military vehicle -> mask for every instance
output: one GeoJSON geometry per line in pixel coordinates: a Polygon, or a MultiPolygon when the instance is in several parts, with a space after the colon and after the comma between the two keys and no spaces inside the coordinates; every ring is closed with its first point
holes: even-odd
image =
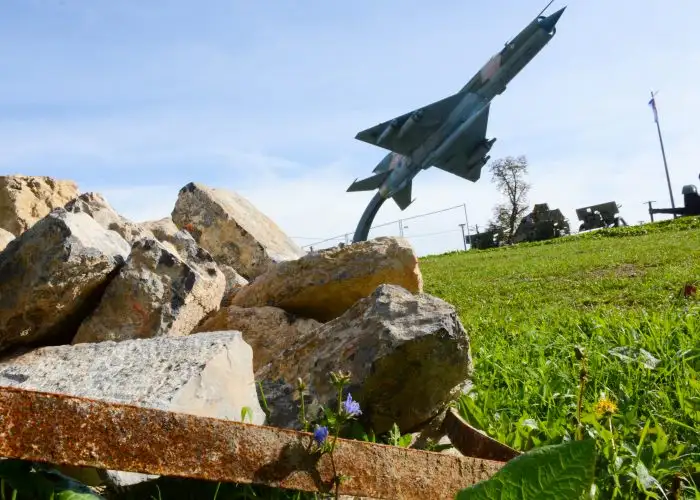
{"type": "Polygon", "coordinates": [[[513,243],[537,241],[550,239],[570,234],[570,230],[568,221],[559,209],[550,210],[547,203],[543,203],[534,205],[533,211],[522,219],[513,236],[513,243]]]}
{"type": "Polygon", "coordinates": [[[476,249],[482,249],[493,248],[499,246],[498,237],[498,231],[494,229],[483,232],[472,234],[466,237],[465,236],[465,241],[469,244],[471,248],[476,249]]]}
{"type": "Polygon", "coordinates": [[[613,201],[576,209],[577,218],[582,222],[579,228],[579,232],[606,227],[615,227],[628,225],[623,218],[618,215],[620,206],[613,201]]]}
{"type": "Polygon", "coordinates": [[[696,185],[689,184],[682,187],[682,194],[684,198],[684,207],[668,208],[660,208],[654,209],[650,208],[649,212],[653,222],[653,214],[657,214],[661,213],[668,214],[674,214],[680,216],[700,215],[700,197],[696,185]]]}

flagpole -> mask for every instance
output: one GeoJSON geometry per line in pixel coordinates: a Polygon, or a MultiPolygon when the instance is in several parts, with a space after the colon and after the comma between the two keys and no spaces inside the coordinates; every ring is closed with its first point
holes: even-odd
{"type": "MultiPolygon", "coordinates": [[[[656,107],[654,91],[651,91],[651,99],[648,103],[651,105],[654,112],[654,119],[656,124],[664,165],[668,188],[671,201],[671,206],[675,211],[675,204],[671,184],[666,158],[664,145],[658,117],[658,111],[656,107]]],[[[673,216],[674,220],[677,216],[674,212],[673,216]]]]}

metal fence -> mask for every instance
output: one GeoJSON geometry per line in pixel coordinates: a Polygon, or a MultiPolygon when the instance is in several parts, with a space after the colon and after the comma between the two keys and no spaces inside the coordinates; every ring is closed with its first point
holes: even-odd
{"type": "MultiPolygon", "coordinates": [[[[478,226],[469,226],[466,203],[444,208],[430,212],[402,218],[374,225],[369,231],[368,240],[381,236],[398,236],[408,239],[419,254],[434,253],[439,253],[456,250],[466,250],[468,246],[464,238],[477,231],[478,226]]],[[[304,249],[317,250],[352,243],[354,228],[352,230],[323,239],[309,241],[309,238],[299,237],[293,237],[304,249]]]]}
{"type": "MultiPolygon", "coordinates": [[[[486,225],[469,225],[466,203],[429,212],[373,225],[369,231],[368,240],[381,236],[398,236],[408,239],[416,251],[418,255],[438,254],[458,250],[467,250],[470,246],[467,238],[471,235],[486,230],[486,225]]],[[[353,242],[354,229],[326,238],[293,237],[302,248],[313,250],[319,250],[353,242]]],[[[570,234],[577,234],[579,223],[575,218],[569,219],[570,227],[570,234]]],[[[644,224],[646,221],[637,221],[637,224],[644,224]]]]}

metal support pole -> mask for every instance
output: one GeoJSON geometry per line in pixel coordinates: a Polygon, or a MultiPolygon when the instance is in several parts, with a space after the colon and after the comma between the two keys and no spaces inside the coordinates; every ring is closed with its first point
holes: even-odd
{"type": "Polygon", "coordinates": [[[470,235],[470,231],[468,221],[467,211],[466,207],[466,203],[464,203],[463,206],[464,210],[466,227],[467,231],[467,235],[471,241],[470,235]]]}
{"type": "Polygon", "coordinates": [[[403,237],[403,225],[402,220],[399,220],[398,222],[399,226],[400,236],[403,237]]]}
{"type": "Polygon", "coordinates": [[[652,211],[652,205],[650,205],[656,201],[651,200],[653,201],[649,201],[643,202],[648,204],[650,218],[652,223],[654,222],[654,219],[652,211]]]}
{"type": "MultiPolygon", "coordinates": [[[[654,117],[657,129],[662,155],[668,187],[672,207],[675,211],[675,204],[671,184],[666,158],[664,145],[658,117],[658,111],[656,107],[655,98],[654,92],[652,90],[650,104],[652,105],[654,112],[654,117]]],[[[677,216],[674,212],[673,216],[674,220],[677,216]]]]}
{"type": "Polygon", "coordinates": [[[462,235],[462,240],[465,252],[467,250],[467,246],[464,228],[465,224],[463,223],[462,223],[458,225],[461,227],[462,235]]]}

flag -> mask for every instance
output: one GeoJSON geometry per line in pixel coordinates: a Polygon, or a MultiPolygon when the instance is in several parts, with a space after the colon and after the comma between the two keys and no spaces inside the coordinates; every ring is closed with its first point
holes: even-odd
{"type": "Polygon", "coordinates": [[[654,120],[657,124],[658,122],[658,115],[656,106],[655,102],[655,98],[652,96],[651,100],[648,103],[651,107],[653,111],[654,116],[654,120]]]}

